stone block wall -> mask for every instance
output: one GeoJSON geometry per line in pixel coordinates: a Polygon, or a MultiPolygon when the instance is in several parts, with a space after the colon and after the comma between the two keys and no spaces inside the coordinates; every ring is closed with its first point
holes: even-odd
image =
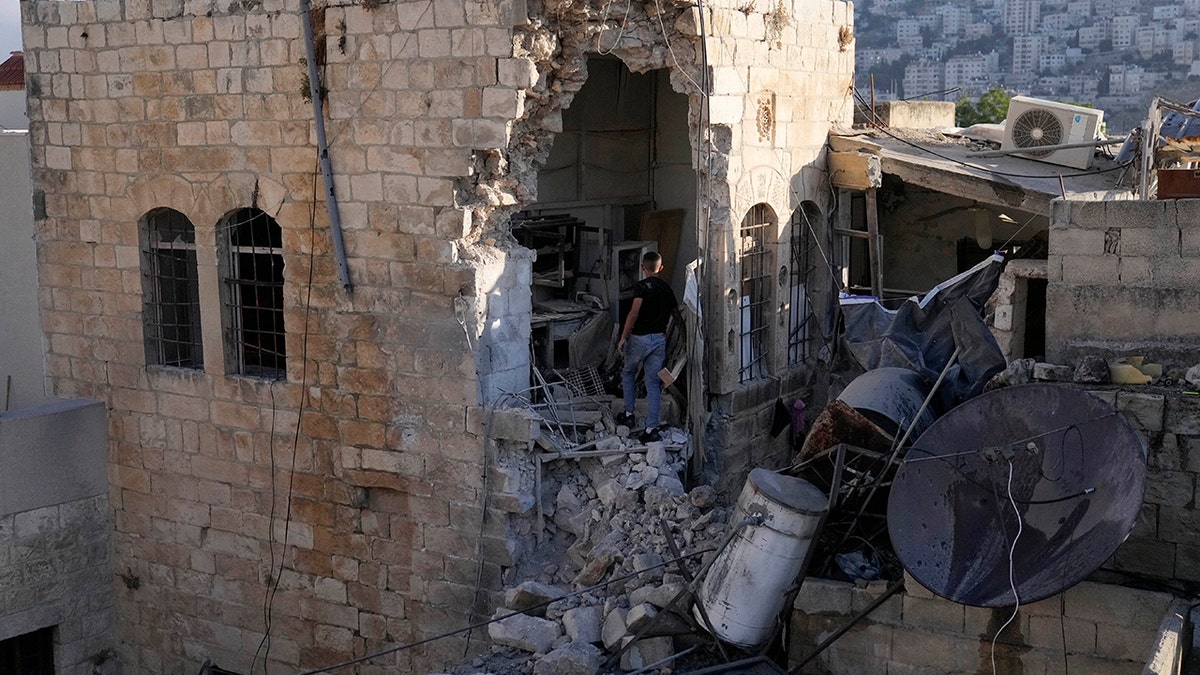
{"type": "Polygon", "coordinates": [[[62,674],[95,673],[106,675],[117,672],[115,652],[116,595],[114,585],[111,520],[107,495],[101,495],[0,515],[0,641],[54,626],[54,671],[62,674]]]}
{"type": "Polygon", "coordinates": [[[1047,357],[1055,363],[1070,363],[1080,354],[1103,353],[1111,355],[1146,354],[1163,362],[1193,365],[1200,354],[1200,232],[1200,200],[1165,200],[1161,201],[1053,202],[1051,221],[1047,301],[1047,357]]]}
{"type": "MultiPolygon", "coordinates": [[[[699,21],[691,4],[666,0],[652,17],[636,5],[622,24],[602,1],[545,3],[417,0],[318,7],[312,11],[326,101],[327,130],[353,291],[345,294],[337,280],[314,142],[298,0],[145,2],[31,0],[23,5],[42,321],[52,394],[100,398],[110,407],[108,454],[116,568],[141,580],[118,594],[120,656],[125,673],[192,671],[208,657],[227,669],[249,672],[254,664],[292,671],[329,664],[459,628],[468,623],[475,600],[497,585],[508,554],[495,517],[484,526],[482,404],[497,392],[521,385],[527,338],[527,259],[510,244],[508,215],[536,199],[536,176],[598,41],[633,69],[672,68],[672,86],[689,94],[692,132],[701,119],[699,21]],[[255,206],[280,223],[287,379],[267,380],[237,375],[226,357],[228,332],[221,304],[223,216],[255,206]],[[149,211],[164,206],[182,213],[195,226],[203,369],[146,365],[139,224],[149,211]],[[270,650],[261,649],[270,608],[270,650]]],[[[713,109],[702,167],[718,278],[725,280],[730,220],[765,199],[785,222],[802,199],[825,200],[818,163],[830,119],[848,119],[853,49],[838,33],[850,24],[850,5],[832,0],[796,0],[745,13],[734,1],[707,3],[713,109]],[[748,178],[761,165],[777,178],[765,184],[748,178]],[[748,200],[729,208],[740,184],[748,200]]],[[[445,639],[370,662],[362,672],[428,671],[461,659],[463,642],[445,639]]]]}
{"type": "MultiPolygon", "coordinates": [[[[1021,607],[1012,623],[997,637],[994,653],[995,672],[1083,672],[1101,674],[1141,673],[1156,644],[1158,628],[1175,601],[1171,595],[1083,581],[1060,595],[1021,607]]],[[[929,675],[952,672],[993,672],[992,639],[1012,614],[1012,608],[981,608],[965,606],[937,597],[906,576],[903,591],[889,599],[799,672],[809,673],[887,673],[891,675],[929,675]]],[[[806,578],[794,604],[789,660],[792,665],[811,654],[816,646],[884,592],[887,582],[874,582],[862,589],[848,582],[806,578]]]]}

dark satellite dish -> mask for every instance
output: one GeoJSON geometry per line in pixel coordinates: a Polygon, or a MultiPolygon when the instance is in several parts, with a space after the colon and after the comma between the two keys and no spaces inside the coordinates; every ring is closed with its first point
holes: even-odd
{"type": "Polygon", "coordinates": [[[905,569],[926,588],[940,596],[963,604],[985,607],[1012,606],[1015,602],[1010,584],[1009,555],[1020,524],[1022,530],[1012,555],[1012,574],[1022,604],[1046,598],[1073,586],[1097,569],[1130,534],[1143,503],[1146,447],[1129,423],[1106,402],[1081,390],[1061,385],[1031,384],[995,390],[968,401],[939,418],[913,445],[897,473],[888,500],[888,526],[891,540],[905,569]],[[1017,514],[1008,496],[1011,466],[1011,494],[1017,514]]]}

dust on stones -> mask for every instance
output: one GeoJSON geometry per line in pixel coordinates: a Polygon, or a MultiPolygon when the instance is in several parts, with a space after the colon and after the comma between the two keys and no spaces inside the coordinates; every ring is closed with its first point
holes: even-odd
{"type": "MultiPolygon", "coordinates": [[[[541,525],[536,508],[510,515],[510,533],[519,538],[517,560],[504,574],[503,606],[496,609],[488,628],[489,652],[449,671],[455,675],[493,674],[595,673],[624,647],[619,666],[624,670],[637,670],[671,656],[696,643],[697,623],[690,617],[691,594],[666,537],[672,537],[690,574],[697,574],[727,535],[729,507],[718,504],[716,492],[707,484],[684,490],[692,447],[688,434],[677,428],[665,429],[659,442],[639,444],[625,427],[614,428],[606,419],[587,433],[590,448],[613,453],[599,456],[544,462],[540,494],[528,496],[541,502],[541,525]]],[[[530,486],[537,460],[528,454],[535,444],[501,442],[498,451],[515,482],[530,486]],[[525,452],[525,466],[518,470],[516,455],[525,452]]],[[[673,672],[669,661],[658,672],[673,672]]]]}

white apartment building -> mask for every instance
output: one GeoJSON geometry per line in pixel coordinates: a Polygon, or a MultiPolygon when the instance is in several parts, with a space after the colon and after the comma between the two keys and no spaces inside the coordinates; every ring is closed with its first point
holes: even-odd
{"type": "Polygon", "coordinates": [[[945,62],[944,88],[960,87],[967,95],[974,95],[988,89],[998,74],[999,68],[999,54],[993,51],[992,53],[952,57],[945,62]]]}
{"type": "Polygon", "coordinates": [[[1043,35],[1025,35],[1015,37],[1013,43],[1013,53],[1012,70],[1013,74],[1026,73],[1032,73],[1039,68],[1041,56],[1047,51],[1048,37],[1043,35]]]}
{"type": "Polygon", "coordinates": [[[1097,49],[1104,40],[1112,39],[1112,30],[1111,23],[1107,22],[1102,22],[1094,25],[1082,27],[1078,30],[1079,48],[1086,50],[1092,50],[1097,49]]]}
{"type": "Polygon", "coordinates": [[[921,31],[921,22],[914,18],[902,19],[896,22],[896,29],[897,43],[901,49],[915,49],[923,46],[923,37],[921,31]]]}
{"type": "Polygon", "coordinates": [[[1111,38],[1113,42],[1113,47],[1118,50],[1127,49],[1134,45],[1137,30],[1141,23],[1141,19],[1140,15],[1134,14],[1125,14],[1113,17],[1111,24],[1111,38]]]}
{"type": "MultiPolygon", "coordinates": [[[[920,61],[908,65],[905,69],[903,84],[903,97],[908,98],[920,97],[925,94],[945,90],[945,65],[935,61],[920,61]]],[[[932,97],[940,101],[942,96],[932,97]]]]}
{"type": "Polygon", "coordinates": [[[1037,31],[1041,25],[1041,16],[1042,0],[1008,0],[1004,12],[1004,30],[1007,35],[1024,35],[1037,31]]]}

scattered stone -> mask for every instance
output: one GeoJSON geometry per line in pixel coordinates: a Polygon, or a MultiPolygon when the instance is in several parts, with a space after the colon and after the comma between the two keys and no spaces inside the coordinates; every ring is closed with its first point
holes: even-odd
{"type": "Polygon", "coordinates": [[[644,583],[656,580],[661,579],[663,572],[662,565],[664,560],[661,555],[654,553],[643,553],[632,556],[631,560],[633,572],[646,572],[640,578],[644,583]]]}
{"type": "Polygon", "coordinates": [[[1029,358],[1016,360],[1009,364],[1005,371],[995,376],[989,383],[989,387],[1018,385],[1027,383],[1031,381],[1035,364],[1035,359],[1029,358]]]}
{"type": "Polygon", "coordinates": [[[659,476],[655,484],[655,486],[664,490],[672,497],[682,497],[685,493],[685,488],[682,482],[674,475],[664,473],[659,476]]]}
{"type": "Polygon", "coordinates": [[[667,453],[662,442],[652,442],[647,445],[646,456],[646,461],[649,465],[660,469],[667,466],[669,461],[667,453]]]}
{"type": "Polygon", "coordinates": [[[556,649],[537,661],[534,666],[533,675],[595,675],[603,663],[603,656],[599,649],[586,642],[572,641],[556,649]]]}
{"type": "Polygon", "coordinates": [[[712,507],[716,501],[716,492],[711,486],[701,485],[693,489],[689,494],[690,503],[697,508],[704,509],[712,507]]]}
{"type": "MultiPolygon", "coordinates": [[[[517,614],[507,618],[493,622],[488,625],[489,636],[494,643],[536,653],[547,653],[562,633],[561,627],[558,622],[523,614],[517,614]]],[[[507,614],[508,610],[500,609],[493,618],[507,614]]]]}
{"type": "Polygon", "coordinates": [[[597,605],[574,608],[563,613],[562,620],[566,633],[574,643],[600,643],[602,639],[601,627],[603,607],[597,605]]]}
{"type": "Polygon", "coordinates": [[[1200,387],[1200,364],[1190,367],[1184,376],[1185,381],[1194,387],[1200,387]]]}
{"type": "Polygon", "coordinates": [[[604,620],[602,630],[602,639],[605,649],[610,651],[616,648],[627,633],[627,621],[628,609],[617,607],[607,613],[604,620]]]}
{"type": "Polygon", "coordinates": [[[639,640],[622,655],[621,666],[623,670],[638,670],[655,663],[661,662],[674,654],[674,646],[673,639],[669,637],[656,637],[639,640]]]}
{"type": "Polygon", "coordinates": [[[590,559],[573,581],[576,586],[586,587],[596,585],[606,576],[616,560],[616,553],[611,549],[606,548],[592,551],[592,559],[590,559]]]}
{"type": "MultiPolygon", "coordinates": [[[[665,609],[676,596],[686,588],[686,584],[679,582],[665,583],[657,587],[652,588],[650,593],[646,596],[646,601],[658,608],[665,609]]],[[[686,594],[673,604],[675,609],[686,607],[691,604],[688,594],[686,594]]]]}
{"type": "Polygon", "coordinates": [[[1107,384],[1110,380],[1110,373],[1107,361],[1099,356],[1090,355],[1082,358],[1076,367],[1073,377],[1073,382],[1084,384],[1107,384]]]}
{"type": "Polygon", "coordinates": [[[653,606],[648,603],[642,603],[631,608],[626,618],[627,632],[636,635],[657,619],[658,614],[658,610],[653,606]]]}
{"type": "Polygon", "coordinates": [[[1074,370],[1069,366],[1064,366],[1047,363],[1035,363],[1033,370],[1033,378],[1038,381],[1055,382],[1067,382],[1072,381],[1074,374],[1074,370]]]}
{"type": "Polygon", "coordinates": [[[535,616],[544,616],[546,611],[545,605],[555,599],[567,594],[567,591],[555,586],[534,581],[526,581],[513,588],[507,590],[505,596],[505,605],[509,610],[524,612],[538,606],[528,613],[535,616]]]}

